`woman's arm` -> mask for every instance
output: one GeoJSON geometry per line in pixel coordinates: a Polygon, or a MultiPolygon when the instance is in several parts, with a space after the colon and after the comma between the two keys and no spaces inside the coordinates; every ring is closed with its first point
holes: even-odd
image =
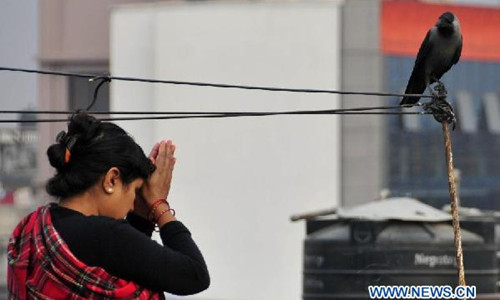
{"type": "Polygon", "coordinates": [[[174,156],[175,146],[172,141],[168,140],[156,144],[148,156],[157,168],[145,182],[136,200],[134,212],[138,216],[131,216],[132,225],[137,228],[142,226],[144,230],[137,231],[128,226],[117,226],[114,230],[113,237],[120,239],[117,241],[111,237],[111,251],[121,253],[111,258],[108,268],[124,279],[129,279],[154,290],[165,291],[179,295],[184,295],[196,293],[208,288],[210,280],[206,264],[200,251],[192,239],[189,231],[181,222],[177,221],[166,202],[156,206],[152,216],[160,228],[160,234],[164,246],[162,247],[150,239],[150,235],[144,235],[147,226],[137,217],[147,218],[154,203],[159,199],[166,199],[169,193],[173,171],[176,160],[174,156]]]}
{"type": "Polygon", "coordinates": [[[101,266],[111,274],[124,279],[133,281],[152,290],[163,291],[178,295],[187,295],[200,292],[208,288],[210,281],[208,270],[202,255],[192,238],[188,229],[180,221],[173,221],[166,224],[159,230],[164,246],[160,245],[142,233],[136,230],[124,221],[106,220],[101,218],[96,233],[100,233],[98,239],[99,248],[98,265],[101,266]]]}
{"type": "Polygon", "coordinates": [[[154,224],[150,221],[132,212],[127,215],[126,219],[127,221],[132,227],[145,234],[146,236],[151,237],[154,230],[154,224]]]}

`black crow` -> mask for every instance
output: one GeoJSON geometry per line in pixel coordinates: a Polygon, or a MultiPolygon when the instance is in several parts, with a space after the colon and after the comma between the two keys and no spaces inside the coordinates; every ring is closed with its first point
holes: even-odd
{"type": "MultiPolygon", "coordinates": [[[[452,12],[445,12],[439,18],[435,26],[429,30],[423,42],[420,47],[411,76],[406,87],[405,94],[422,94],[426,87],[434,94],[430,86],[433,83],[439,81],[443,74],[447,72],[453,65],[457,63],[461,55],[463,39],[458,18],[452,12]]],[[[413,104],[418,102],[421,97],[404,97],[400,104],[413,104]]]]}

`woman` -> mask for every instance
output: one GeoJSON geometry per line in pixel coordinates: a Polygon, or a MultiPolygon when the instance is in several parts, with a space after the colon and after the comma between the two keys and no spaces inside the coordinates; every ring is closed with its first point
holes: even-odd
{"type": "Polygon", "coordinates": [[[43,206],[23,219],[14,231],[8,246],[8,277],[9,299],[164,299],[163,292],[184,295],[196,293],[208,288],[210,280],[204,259],[185,226],[175,218],[175,212],[167,201],[175,160],[175,147],[171,141],[163,141],[154,146],[148,158],[142,150],[126,132],[115,124],[102,122],[82,112],[71,117],[67,133],[61,132],[57,138],[57,143],[49,147],[47,152],[50,163],[58,172],[48,181],[46,188],[49,194],[59,199],[59,203],[43,206]],[[158,225],[163,246],[150,239],[154,226],[158,225]]]}

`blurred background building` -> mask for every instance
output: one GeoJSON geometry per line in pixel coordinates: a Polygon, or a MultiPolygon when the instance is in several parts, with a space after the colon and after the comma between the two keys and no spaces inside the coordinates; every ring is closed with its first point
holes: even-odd
{"type": "MultiPolygon", "coordinates": [[[[381,1],[359,0],[316,2],[192,2],[101,0],[72,1],[54,0],[21,2],[9,0],[2,2],[0,35],[4,46],[0,51],[0,65],[99,74],[110,72],[114,75],[257,85],[369,91],[402,92],[409,77],[418,48],[426,33],[443,11],[452,10],[461,21],[464,37],[462,60],[443,78],[460,122],[453,134],[455,165],[461,172],[461,205],[489,209],[498,209],[500,171],[496,156],[500,149],[500,44],[496,36],[500,26],[500,1],[381,1]]],[[[397,196],[412,196],[439,208],[449,202],[441,128],[430,116],[403,117],[398,116],[326,116],[322,117],[280,117],[201,121],[157,121],[121,123],[146,150],[157,138],[172,137],[179,145],[179,162],[172,195],[179,211],[207,256],[213,279],[212,287],[194,299],[299,299],[301,291],[301,243],[304,233],[300,225],[288,223],[287,217],[293,213],[337,206],[352,206],[379,198],[383,189],[397,196]]],[[[340,97],[229,91],[114,82],[103,87],[94,110],[277,110],[394,105],[400,100],[359,96],[340,97]]],[[[65,125],[60,123],[42,123],[35,126],[0,124],[0,237],[3,244],[19,218],[33,207],[50,200],[43,192],[44,181],[53,173],[44,152],[65,125]]],[[[0,72],[0,100],[4,109],[74,110],[89,105],[95,86],[83,79],[0,72]]],[[[0,289],[5,280],[3,257],[0,262],[0,289]]],[[[30,115],[8,115],[12,118],[30,118],[30,115]]]]}
{"type": "MultiPolygon", "coordinates": [[[[483,7],[476,7],[426,4],[422,3],[384,2],[382,6],[382,52],[384,56],[385,74],[385,89],[396,91],[405,85],[408,72],[414,62],[414,51],[421,41],[419,37],[423,35],[427,29],[424,24],[430,24],[442,11],[451,10],[459,17],[463,29],[464,43],[461,61],[442,79],[449,91],[449,96],[458,115],[459,122],[453,136],[455,165],[461,172],[460,196],[462,205],[487,209],[498,209],[500,205],[497,200],[500,196],[500,166],[496,157],[500,150],[499,129],[500,112],[499,108],[500,80],[497,75],[500,71],[500,44],[497,38],[497,30],[500,26],[500,10],[483,7]],[[407,14],[404,20],[394,17],[403,14],[407,14]],[[409,35],[413,31],[418,34],[409,35]]],[[[387,118],[387,139],[389,146],[387,161],[388,165],[388,179],[387,186],[396,194],[408,193],[435,206],[440,207],[448,202],[447,176],[443,165],[442,134],[440,125],[431,118],[425,117],[387,118]]],[[[394,99],[392,103],[397,103],[399,99],[394,99]]]]}
{"type": "MultiPolygon", "coordinates": [[[[0,299],[6,299],[5,289],[6,281],[6,246],[8,238],[14,226],[23,214],[22,209],[30,205],[26,202],[34,199],[28,195],[31,191],[32,180],[36,171],[37,139],[35,126],[15,124],[0,123],[0,299]]],[[[38,68],[38,1],[12,1],[1,2],[0,17],[0,39],[2,43],[0,50],[0,65],[15,65],[26,68],[38,68]]],[[[37,93],[38,84],[36,76],[6,72],[0,72],[0,106],[2,110],[24,110],[36,108],[38,102],[37,93]]],[[[1,119],[25,119],[31,117],[28,115],[9,114],[1,119]]]]}

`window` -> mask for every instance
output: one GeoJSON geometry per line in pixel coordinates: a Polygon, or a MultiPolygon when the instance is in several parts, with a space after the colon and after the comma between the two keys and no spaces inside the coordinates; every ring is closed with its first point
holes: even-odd
{"type": "Polygon", "coordinates": [[[463,91],[459,91],[456,96],[456,101],[458,109],[458,115],[459,125],[461,129],[464,133],[476,133],[478,130],[478,118],[475,107],[474,107],[470,93],[463,91]]]}
{"type": "MultiPolygon", "coordinates": [[[[417,132],[421,130],[421,126],[420,121],[423,117],[420,115],[412,115],[408,114],[406,115],[402,115],[403,123],[405,130],[412,132],[417,132]]],[[[421,112],[423,108],[419,107],[410,107],[412,108],[404,109],[404,112],[421,112]]]]}
{"type": "Polygon", "coordinates": [[[499,100],[497,94],[493,93],[488,93],[483,96],[484,108],[486,118],[486,122],[488,130],[493,134],[500,134],[500,105],[499,100]]]}
{"type": "MultiPolygon", "coordinates": [[[[89,82],[88,79],[71,77],[69,79],[69,101],[68,105],[70,110],[82,109],[86,109],[93,99],[94,92],[99,82],[89,82]]],[[[109,111],[109,83],[104,83],[99,90],[98,96],[96,102],[90,111],[109,111]]],[[[104,72],[100,72],[97,74],[101,74],[104,72]]]]}

